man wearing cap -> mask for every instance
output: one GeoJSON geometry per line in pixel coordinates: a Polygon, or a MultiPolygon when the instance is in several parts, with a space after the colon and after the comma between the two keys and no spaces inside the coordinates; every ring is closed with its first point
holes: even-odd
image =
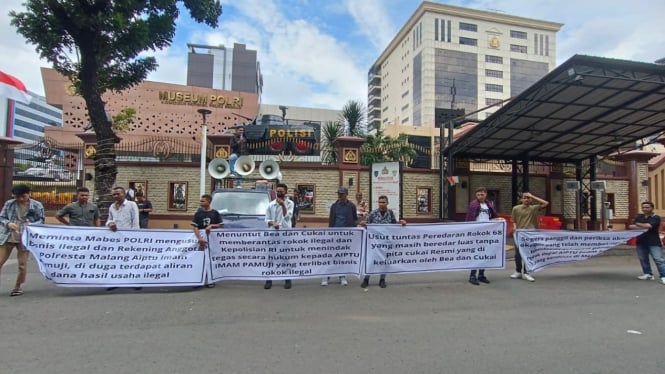
{"type": "MultiPolygon", "coordinates": [[[[338,200],[330,207],[329,222],[329,227],[354,227],[358,225],[358,220],[357,209],[354,203],[348,200],[348,188],[341,186],[338,190],[338,200]]],[[[345,276],[339,276],[340,285],[347,286],[348,282],[345,276]]],[[[321,281],[321,286],[328,286],[329,276],[321,281]]]]}

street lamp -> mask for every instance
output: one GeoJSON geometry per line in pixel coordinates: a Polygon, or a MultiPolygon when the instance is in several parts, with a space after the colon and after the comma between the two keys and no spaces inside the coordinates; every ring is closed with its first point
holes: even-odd
{"type": "Polygon", "coordinates": [[[212,113],[209,109],[201,108],[196,111],[202,115],[202,132],[201,147],[200,170],[200,196],[206,194],[206,164],[207,142],[207,131],[206,116],[212,113]]]}

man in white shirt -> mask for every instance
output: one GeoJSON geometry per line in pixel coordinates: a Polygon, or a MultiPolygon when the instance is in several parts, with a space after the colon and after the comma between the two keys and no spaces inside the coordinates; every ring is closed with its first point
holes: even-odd
{"type": "MultiPolygon", "coordinates": [[[[106,225],[114,232],[116,232],[118,228],[123,229],[140,229],[139,222],[139,214],[138,207],[136,203],[125,198],[125,188],[117,186],[112,189],[112,197],[114,201],[109,208],[109,213],[106,225]]],[[[111,287],[106,290],[111,291],[118,287],[111,287]]],[[[140,290],[142,287],[135,287],[134,290],[140,290]]]]}
{"type": "MultiPolygon", "coordinates": [[[[270,202],[266,210],[266,221],[268,226],[276,230],[281,229],[290,229],[292,226],[292,219],[294,208],[294,202],[286,197],[288,189],[287,184],[279,183],[276,188],[276,198],[270,202]]],[[[267,280],[264,285],[264,289],[270,289],[272,286],[272,280],[267,280]]],[[[291,280],[285,280],[284,289],[291,289],[291,280]]]]}
{"type": "Polygon", "coordinates": [[[114,187],[112,191],[112,196],[114,203],[110,206],[108,219],[105,225],[115,232],[118,228],[123,229],[139,229],[139,215],[138,208],[135,202],[127,200],[125,197],[125,189],[122,187],[114,187]]]}

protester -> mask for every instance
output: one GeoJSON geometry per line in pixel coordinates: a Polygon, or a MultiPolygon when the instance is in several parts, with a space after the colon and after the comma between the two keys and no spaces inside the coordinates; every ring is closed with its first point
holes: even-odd
{"type": "Polygon", "coordinates": [[[230,142],[231,152],[232,152],[229,158],[229,164],[231,172],[237,179],[237,186],[241,185],[243,179],[241,175],[237,174],[235,170],[235,164],[237,159],[241,156],[248,155],[249,153],[247,143],[247,139],[244,133],[244,127],[238,127],[235,134],[230,142]]]}
{"type": "MultiPolygon", "coordinates": [[[[112,197],[114,201],[109,208],[109,213],[106,225],[111,231],[115,232],[119,229],[139,229],[139,215],[138,208],[135,202],[127,200],[125,190],[123,187],[117,186],[112,189],[112,197]]],[[[112,291],[118,287],[109,287],[106,291],[112,291]]],[[[143,289],[140,287],[136,287],[133,289],[138,290],[143,289]]]]}
{"type": "MultiPolygon", "coordinates": [[[[354,227],[358,225],[358,221],[357,208],[352,202],[348,200],[348,188],[341,186],[338,190],[338,200],[334,203],[332,205],[330,209],[329,220],[329,227],[354,227]]],[[[346,276],[340,276],[339,278],[341,286],[348,286],[348,281],[346,276]]],[[[321,286],[328,286],[329,276],[321,281],[321,286]]]]}
{"type": "Polygon", "coordinates": [[[138,208],[135,202],[127,200],[125,196],[124,188],[120,187],[114,187],[112,190],[112,197],[114,201],[109,208],[109,216],[105,226],[109,227],[114,233],[118,229],[139,229],[139,215],[138,208]]]}
{"type": "MultiPolygon", "coordinates": [[[[361,223],[362,226],[366,226],[366,224],[397,224],[406,225],[407,222],[402,218],[398,221],[392,209],[388,209],[388,197],[384,195],[378,197],[378,208],[370,212],[365,223],[361,223]]],[[[386,274],[381,274],[379,284],[382,289],[387,287],[386,281],[385,283],[386,274]]],[[[370,276],[366,275],[361,284],[361,288],[368,288],[370,276]]]]}
{"type": "Polygon", "coordinates": [[[366,217],[369,212],[369,205],[363,199],[363,195],[361,192],[357,192],[355,196],[356,200],[355,205],[356,205],[358,218],[362,221],[366,219],[366,217]]]}
{"type": "MultiPolygon", "coordinates": [[[[487,199],[487,189],[484,187],[478,187],[475,192],[475,199],[470,202],[465,219],[465,221],[473,221],[482,222],[489,221],[497,217],[497,212],[493,202],[488,200],[487,199]]],[[[491,283],[485,275],[485,269],[475,269],[470,271],[469,282],[474,285],[479,285],[480,282],[488,284],[491,283]]]]}
{"type": "Polygon", "coordinates": [[[22,285],[26,281],[27,267],[30,252],[25,247],[21,237],[26,225],[34,223],[44,223],[44,209],[42,204],[35,200],[31,199],[30,194],[31,190],[29,186],[24,184],[18,184],[12,188],[12,193],[14,198],[6,201],[0,213],[0,226],[2,226],[0,237],[0,271],[10,256],[15,246],[17,250],[18,272],[15,285],[9,296],[19,296],[23,294],[22,285]]]}
{"type": "MultiPolygon", "coordinates": [[[[192,228],[198,240],[200,250],[204,250],[208,245],[207,237],[212,229],[223,227],[223,221],[220,213],[211,207],[212,196],[208,194],[203,194],[200,199],[200,207],[195,214],[191,223],[192,228]],[[205,230],[206,238],[202,237],[200,230],[205,230]]],[[[212,288],[216,286],[213,282],[208,284],[206,279],[206,288],[212,288]]]]}
{"type": "MultiPolygon", "coordinates": [[[[268,226],[276,230],[283,229],[290,229],[291,227],[294,208],[294,202],[287,198],[286,195],[288,189],[287,185],[283,183],[279,183],[276,187],[276,199],[272,200],[267,207],[265,220],[268,226]]],[[[284,286],[285,289],[290,289],[292,285],[291,279],[286,279],[284,286]]],[[[267,280],[264,285],[264,289],[272,289],[272,280],[267,280]]]]}
{"type": "Polygon", "coordinates": [[[56,219],[63,224],[71,226],[80,226],[97,227],[101,225],[100,220],[100,212],[96,204],[89,202],[90,190],[86,187],[79,187],[77,190],[77,201],[71,203],[59,210],[56,214],[56,219]],[[69,221],[64,218],[68,215],[69,221]]]}
{"type": "Polygon", "coordinates": [[[291,200],[293,201],[294,205],[294,209],[293,214],[291,220],[291,228],[295,228],[297,223],[299,219],[299,210],[303,199],[298,189],[294,189],[293,194],[291,200]]]}
{"type": "Polygon", "coordinates": [[[637,236],[637,241],[636,248],[643,274],[637,277],[639,280],[653,280],[654,278],[649,258],[650,254],[659,272],[660,279],[660,283],[665,284],[665,260],[663,257],[662,243],[659,235],[659,231],[661,220],[659,216],[653,212],[654,206],[653,202],[646,201],[641,204],[642,214],[638,214],[629,228],[632,229],[647,229],[647,231],[637,236]]]}
{"type": "MultiPolygon", "coordinates": [[[[541,210],[545,208],[549,205],[549,202],[538,197],[528,192],[523,192],[521,199],[521,203],[513,207],[511,217],[511,221],[513,225],[513,230],[520,229],[538,229],[538,216],[541,210]],[[533,204],[534,200],[538,204],[533,204]]],[[[514,257],[515,265],[515,272],[509,276],[513,279],[523,279],[532,282],[536,280],[527,272],[526,266],[523,266],[523,262],[517,243],[515,243],[515,253],[514,257]],[[525,273],[521,273],[523,269],[525,273]]]]}
{"type": "Polygon", "coordinates": [[[149,215],[152,211],[152,205],[150,201],[144,195],[143,191],[137,191],[135,195],[136,199],[136,203],[138,208],[139,214],[139,226],[143,229],[148,228],[149,220],[149,215]]]}

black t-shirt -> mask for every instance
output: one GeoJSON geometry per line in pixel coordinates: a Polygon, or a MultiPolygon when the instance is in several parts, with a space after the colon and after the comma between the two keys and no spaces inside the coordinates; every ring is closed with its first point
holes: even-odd
{"type": "Polygon", "coordinates": [[[648,230],[637,237],[637,244],[647,246],[662,246],[659,234],[659,231],[661,220],[659,216],[655,214],[653,214],[647,217],[643,214],[638,214],[635,219],[633,223],[649,223],[652,227],[648,230]]]}
{"type": "Polygon", "coordinates": [[[205,229],[208,225],[213,224],[220,224],[223,222],[220,214],[217,210],[213,210],[208,211],[202,210],[197,211],[191,223],[191,225],[200,229],[205,229]]]}
{"type": "Polygon", "coordinates": [[[141,212],[142,209],[152,209],[152,205],[150,201],[148,200],[144,200],[143,202],[139,202],[139,200],[135,201],[139,210],[139,219],[141,220],[150,218],[149,217],[149,212],[141,212]]]}

